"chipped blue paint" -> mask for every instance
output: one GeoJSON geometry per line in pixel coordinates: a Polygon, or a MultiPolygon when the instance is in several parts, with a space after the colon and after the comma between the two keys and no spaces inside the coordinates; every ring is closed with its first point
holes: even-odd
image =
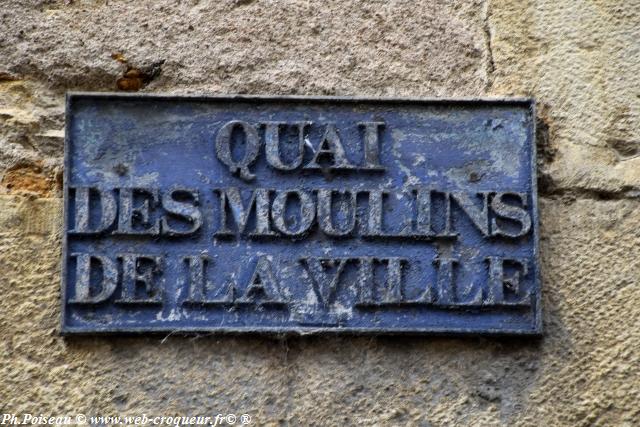
{"type": "MultiPolygon", "coordinates": [[[[426,100],[232,96],[228,97],[189,97],[107,94],[68,94],[65,158],[65,228],[63,258],[62,333],[195,332],[205,331],[283,333],[466,333],[537,334],[541,333],[536,178],[533,100],[523,99],[479,100],[426,100]],[[240,188],[246,204],[255,188],[271,188],[270,203],[281,190],[304,190],[316,202],[319,189],[362,191],[384,189],[390,192],[384,203],[386,237],[366,235],[369,202],[357,196],[357,225],[348,237],[331,237],[315,222],[309,233],[295,239],[279,233],[269,238],[253,238],[247,233],[229,238],[215,236],[220,229],[220,196],[213,189],[240,188]],[[250,170],[256,177],[249,181],[231,173],[215,153],[216,136],[223,124],[239,119],[255,126],[262,142],[265,128],[257,124],[268,121],[313,121],[306,134],[304,165],[310,161],[329,123],[335,123],[349,162],[361,166],[364,158],[362,122],[384,122],[379,135],[379,160],[386,170],[311,170],[277,171],[266,162],[264,144],[250,170]],[[203,223],[197,232],[186,236],[150,235],[135,236],[116,234],[118,220],[104,232],[79,234],[71,232],[77,214],[73,195],[78,188],[97,188],[114,195],[118,205],[118,189],[140,187],[158,190],[160,197],[178,186],[197,190],[203,223]],[[521,237],[484,236],[456,204],[450,205],[457,238],[416,236],[416,201],[413,189],[421,185],[433,188],[433,228],[443,231],[447,193],[475,194],[509,192],[523,193],[532,228],[521,237]],[[162,292],[157,304],[122,303],[123,254],[153,254],[163,259],[153,283],[162,292]],[[97,303],[77,303],[78,259],[75,254],[97,254],[112,260],[117,267],[117,286],[109,298],[97,303]],[[516,290],[506,283],[504,300],[490,296],[489,256],[524,260],[526,271],[514,264],[522,275],[516,290]],[[226,300],[222,303],[189,303],[190,274],[184,257],[206,254],[209,259],[207,300],[226,300]],[[335,291],[317,282],[304,258],[348,259],[335,291]],[[269,304],[266,294],[245,296],[260,257],[272,268],[279,304],[269,304]],[[448,257],[458,258],[451,299],[439,291],[439,278],[446,275],[438,266],[448,257]],[[389,289],[390,259],[403,258],[399,291],[389,289]],[[373,282],[362,282],[365,258],[377,258],[373,282]],[[363,286],[373,288],[370,299],[363,286]],[[425,297],[425,289],[431,289],[431,299],[425,297]]],[[[98,293],[104,275],[97,269],[91,273],[91,292],[98,293]]],[[[341,204],[334,214],[337,224],[350,216],[349,205],[341,204]]],[[[160,204],[151,212],[152,222],[167,213],[160,204]]],[[[296,133],[288,133],[283,144],[289,151],[296,133]]],[[[334,273],[339,261],[326,263],[327,274],[334,273]]],[[[236,147],[233,158],[240,159],[244,151],[236,147]]],[[[297,218],[288,207],[283,216],[297,218]]],[[[489,221],[497,216],[495,210],[487,215],[489,221]]],[[[512,220],[505,227],[518,227],[512,220]]]]}

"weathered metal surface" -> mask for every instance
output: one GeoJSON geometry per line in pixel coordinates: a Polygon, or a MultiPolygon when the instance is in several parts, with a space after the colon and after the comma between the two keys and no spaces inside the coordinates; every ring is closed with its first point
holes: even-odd
{"type": "Polygon", "coordinates": [[[538,334],[541,328],[533,101],[524,99],[496,100],[390,100],[282,97],[192,97],[73,94],[68,96],[65,179],[65,239],[63,255],[63,304],[62,327],[63,333],[196,331],[296,333],[329,332],[384,333],[489,333],[538,334]]]}

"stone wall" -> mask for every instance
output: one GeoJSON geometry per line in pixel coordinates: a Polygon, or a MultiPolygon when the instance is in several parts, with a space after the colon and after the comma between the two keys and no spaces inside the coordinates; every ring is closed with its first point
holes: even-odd
{"type": "Polygon", "coordinates": [[[256,425],[431,425],[633,426],[640,417],[640,1],[592,0],[359,1],[353,0],[171,0],[130,2],[119,0],[5,0],[0,11],[0,290],[4,300],[0,324],[0,413],[174,414],[250,413],[256,425]],[[59,337],[60,299],[61,176],[64,132],[64,93],[71,90],[165,92],[441,97],[530,95],[537,99],[544,326],[544,338],[340,337],[263,338],[252,336],[64,338],[59,337]]]}

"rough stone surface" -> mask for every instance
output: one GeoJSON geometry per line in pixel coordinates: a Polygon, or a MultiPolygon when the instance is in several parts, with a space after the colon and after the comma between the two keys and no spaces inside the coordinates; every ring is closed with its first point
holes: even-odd
{"type": "Polygon", "coordinates": [[[487,24],[495,70],[492,74],[492,94],[527,93],[536,97],[544,130],[549,133],[549,144],[546,148],[549,162],[544,169],[548,191],[555,192],[571,189],[595,193],[616,193],[621,196],[638,196],[640,192],[640,88],[640,1],[621,2],[605,0],[595,1],[546,1],[498,1],[489,3],[487,24]]]}
{"type": "Polygon", "coordinates": [[[633,426],[640,418],[640,199],[640,2],[555,0],[487,1],[392,1],[388,2],[239,0],[231,1],[15,1],[0,10],[0,286],[5,303],[0,322],[0,413],[181,414],[250,413],[257,425],[476,425],[633,426]],[[65,90],[115,90],[119,89],[168,92],[410,96],[534,95],[538,101],[544,319],[545,335],[542,339],[436,338],[319,338],[271,339],[229,336],[94,338],[63,339],[58,335],[61,202],[60,182],[65,90]]]}

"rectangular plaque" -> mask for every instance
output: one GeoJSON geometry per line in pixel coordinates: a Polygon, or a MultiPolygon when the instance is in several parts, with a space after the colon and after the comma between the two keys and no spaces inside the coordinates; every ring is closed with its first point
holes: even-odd
{"type": "Polygon", "coordinates": [[[526,99],[474,100],[431,100],[236,96],[230,97],[191,97],[79,93],[68,95],[65,158],[65,211],[62,298],[62,333],[85,333],[201,331],[287,333],[343,332],[358,333],[479,333],[536,334],[541,332],[536,173],[533,100],[526,99]]]}

